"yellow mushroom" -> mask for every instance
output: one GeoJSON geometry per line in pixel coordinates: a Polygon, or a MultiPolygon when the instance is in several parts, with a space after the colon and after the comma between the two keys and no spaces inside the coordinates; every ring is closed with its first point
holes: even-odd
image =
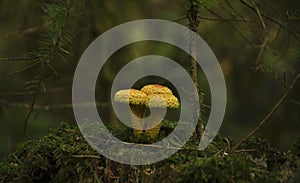
{"type": "Polygon", "coordinates": [[[168,87],[156,84],[148,84],[150,85],[146,85],[139,91],[141,91],[147,94],[147,95],[158,94],[166,94],[173,95],[172,91],[168,88],[168,87]]]}
{"type": "Polygon", "coordinates": [[[143,133],[144,121],[146,107],[145,109],[145,103],[147,99],[147,95],[143,92],[135,89],[123,89],[125,90],[120,90],[115,93],[114,97],[114,101],[119,103],[128,104],[129,104],[133,114],[131,112],[131,118],[132,126],[134,129],[134,133],[135,135],[139,135],[143,133]]]}
{"type": "Polygon", "coordinates": [[[149,139],[155,139],[160,131],[161,123],[165,109],[166,108],[179,108],[179,103],[178,99],[174,96],[172,92],[168,87],[156,84],[145,85],[141,90],[131,89],[127,89],[121,90],[116,92],[114,96],[114,101],[120,103],[129,104],[131,109],[133,113],[130,117],[131,117],[132,126],[134,129],[134,134],[138,136],[145,132],[149,139]],[[150,115],[145,124],[144,120],[146,111],[146,107],[151,108],[151,110],[154,114],[150,115]]]}
{"type": "Polygon", "coordinates": [[[147,128],[146,132],[147,136],[151,139],[154,139],[158,134],[160,130],[161,124],[160,124],[163,118],[164,109],[167,108],[178,108],[179,104],[178,99],[174,96],[172,92],[168,87],[155,84],[150,84],[152,85],[147,85],[142,88],[141,91],[147,94],[147,99],[145,103],[146,107],[148,107],[152,109],[151,111],[155,114],[150,116],[150,118],[145,125],[145,128],[147,128]],[[153,128],[149,129],[147,129],[151,127],[153,128]]]}

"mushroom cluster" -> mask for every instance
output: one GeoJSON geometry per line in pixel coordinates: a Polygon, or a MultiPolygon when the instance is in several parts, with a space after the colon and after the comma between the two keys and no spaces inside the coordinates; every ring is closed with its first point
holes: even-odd
{"type": "Polygon", "coordinates": [[[114,101],[120,103],[129,104],[132,111],[131,116],[132,127],[134,128],[134,134],[138,136],[145,133],[149,139],[154,139],[158,135],[161,125],[162,118],[164,111],[165,113],[165,108],[178,108],[179,104],[178,99],[174,96],[172,92],[168,87],[156,84],[145,85],[141,90],[131,89],[126,89],[117,91],[114,96],[114,101]],[[155,113],[148,119],[146,121],[144,120],[147,108],[151,108],[151,111],[155,113]]]}

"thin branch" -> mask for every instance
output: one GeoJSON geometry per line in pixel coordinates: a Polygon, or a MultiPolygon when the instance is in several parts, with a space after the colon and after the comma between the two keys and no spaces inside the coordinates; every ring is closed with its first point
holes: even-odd
{"type": "Polygon", "coordinates": [[[101,159],[101,157],[100,156],[92,155],[71,155],[71,157],[80,158],[90,158],[101,159]]]}
{"type": "MultiPolygon", "coordinates": [[[[16,92],[2,92],[1,91],[0,96],[21,96],[32,95],[36,92],[34,91],[20,91],[16,92]]],[[[54,87],[52,88],[47,88],[47,93],[52,92],[63,92],[65,88],[63,87],[54,87]]]]}
{"type": "Polygon", "coordinates": [[[222,22],[220,21],[231,22],[253,22],[253,23],[257,22],[256,20],[252,20],[238,19],[221,18],[214,18],[208,17],[198,16],[198,18],[202,20],[214,21],[218,21],[222,22]]]}
{"type": "Polygon", "coordinates": [[[44,24],[39,26],[33,27],[27,29],[14,31],[15,32],[8,33],[0,36],[0,39],[3,39],[15,36],[18,36],[28,34],[33,33],[43,28],[47,27],[50,23],[51,22],[48,22],[44,24]]]}
{"type": "MultiPolygon", "coordinates": [[[[288,34],[288,36],[287,41],[283,41],[286,42],[286,46],[284,50],[280,56],[274,63],[278,63],[280,61],[285,58],[288,53],[290,47],[291,41],[291,34],[288,34]]],[[[273,39],[277,39],[279,38],[275,38],[273,39]]],[[[277,35],[278,37],[280,36],[278,35],[277,35]]]]}
{"type": "Polygon", "coordinates": [[[296,100],[292,99],[291,102],[299,106],[300,106],[300,102],[296,100]]]}
{"type": "MultiPolygon", "coordinates": [[[[67,103],[51,105],[34,105],[34,110],[55,110],[68,108],[79,107],[92,107],[95,103],[97,107],[111,107],[111,105],[110,103],[102,102],[95,102],[97,103],[89,102],[85,102],[81,103],[67,103]]],[[[30,108],[31,104],[25,103],[13,103],[6,101],[1,101],[0,99],[0,105],[4,106],[13,107],[26,108],[26,109],[30,108]]]]}
{"type": "Polygon", "coordinates": [[[264,3],[265,4],[278,16],[283,20],[285,20],[285,19],[273,6],[269,3],[271,2],[263,1],[264,3]]]}
{"type": "MultiPolygon", "coordinates": [[[[235,14],[239,15],[240,18],[241,16],[241,18],[249,28],[251,31],[255,32],[255,30],[253,28],[249,23],[250,22],[247,22],[243,15],[238,11],[237,12],[236,8],[234,8],[228,0],[225,0],[226,3],[231,9],[235,14]]],[[[258,22],[256,20],[253,21],[258,22]]]]}
{"type": "Polygon", "coordinates": [[[281,79],[275,71],[270,66],[262,64],[257,64],[259,65],[254,66],[254,70],[256,73],[259,69],[260,70],[264,72],[266,68],[267,70],[267,72],[271,73],[274,78],[278,81],[279,81],[285,91],[288,87],[288,85],[286,83],[285,78],[281,79]]]}
{"type": "Polygon", "coordinates": [[[265,51],[268,44],[269,38],[270,37],[266,36],[264,41],[261,46],[261,49],[260,49],[256,59],[255,64],[258,65],[265,51]]]}
{"type": "Polygon", "coordinates": [[[12,154],[15,160],[20,164],[22,164],[22,163],[17,156],[13,153],[14,154],[12,154]]]}
{"type": "Polygon", "coordinates": [[[287,14],[287,17],[282,16],[278,11],[278,10],[275,9],[270,3],[270,1],[263,1],[276,15],[277,13],[277,17],[278,15],[282,20],[287,21],[299,21],[300,19],[300,18],[296,17],[289,18],[287,14]]]}
{"type": "Polygon", "coordinates": [[[185,16],[174,20],[169,20],[172,22],[176,22],[184,20],[188,17],[185,16]]]}
{"type": "Polygon", "coordinates": [[[297,39],[300,40],[300,36],[299,33],[295,32],[292,30],[287,26],[274,19],[267,16],[262,15],[272,22],[278,25],[279,26],[283,27],[285,29],[290,33],[297,39]]]}
{"type": "MultiPolygon", "coordinates": [[[[232,22],[224,20],[236,31],[237,31],[238,34],[248,42],[248,44],[249,44],[253,47],[254,47],[253,43],[243,34],[242,34],[240,30],[232,24],[232,22]]],[[[220,19],[222,19],[222,17],[218,14],[212,10],[207,7],[208,6],[203,5],[204,8],[209,12],[220,19]]]]}
{"type": "Polygon", "coordinates": [[[27,70],[39,64],[41,62],[36,61],[38,62],[35,62],[31,64],[27,65],[20,69],[14,72],[6,74],[7,75],[0,76],[0,80],[13,76],[19,73],[27,70]]]}
{"type": "MultiPolygon", "coordinates": [[[[45,74],[49,66],[49,64],[53,59],[55,54],[59,48],[59,45],[61,41],[64,28],[65,28],[65,24],[62,24],[58,32],[58,35],[52,46],[51,46],[50,50],[46,63],[42,64],[42,68],[41,70],[39,79],[37,85],[36,90],[34,94],[29,108],[27,112],[26,117],[24,121],[24,127],[23,125],[24,130],[24,134],[28,139],[33,140],[29,135],[27,131],[28,122],[30,117],[32,113],[33,112],[37,97],[38,97],[39,91],[41,89],[43,81],[44,74],[45,74]]],[[[67,8],[67,10],[64,16],[64,20],[65,22],[68,18],[69,16],[69,7],[65,7],[67,8]]],[[[70,5],[68,0],[68,6],[70,5]]]]}
{"type": "Polygon", "coordinates": [[[300,19],[300,18],[285,18],[282,20],[289,21],[299,21],[300,19]]]}
{"type": "Polygon", "coordinates": [[[255,9],[260,21],[261,21],[263,27],[266,33],[268,32],[268,31],[266,27],[266,25],[264,21],[260,11],[258,7],[256,5],[254,1],[252,1],[252,3],[255,9]]]}
{"type": "MultiPolygon", "coordinates": [[[[296,32],[295,32],[289,28],[289,27],[274,19],[262,13],[261,12],[261,16],[264,17],[270,21],[278,25],[279,26],[280,26],[286,30],[290,33],[296,38],[299,40],[300,40],[300,35],[296,32]]],[[[250,5],[244,0],[240,0],[241,3],[256,13],[256,11],[255,7],[254,7],[250,5]]]]}
{"type": "Polygon", "coordinates": [[[232,18],[233,17],[235,19],[236,19],[236,15],[232,12],[229,10],[230,9],[232,8],[229,6],[229,9],[228,8],[228,3],[227,6],[223,5],[223,3],[220,3],[219,6],[220,7],[224,10],[221,10],[221,12],[226,12],[230,14],[232,18]]]}
{"type": "Polygon", "coordinates": [[[300,71],[293,80],[286,91],[279,100],[276,104],[272,109],[259,124],[256,128],[255,128],[239,142],[230,152],[231,153],[235,152],[240,145],[247,140],[260,129],[262,128],[262,127],[269,119],[273,114],[281,105],[284,101],[290,92],[294,87],[296,83],[300,78],[300,71]]]}
{"type": "Polygon", "coordinates": [[[0,58],[0,62],[12,62],[27,61],[32,61],[38,58],[39,57],[34,57],[30,58],[0,58]]]}
{"type": "Polygon", "coordinates": [[[34,106],[38,95],[38,91],[40,88],[42,80],[40,79],[38,83],[37,91],[35,92],[30,105],[26,115],[26,117],[24,121],[24,132],[25,138],[26,136],[29,140],[33,140],[34,139],[30,137],[27,131],[28,122],[31,115],[34,109],[34,106]]]}
{"type": "MultiPolygon", "coordinates": [[[[276,33],[276,35],[275,35],[273,40],[272,40],[270,44],[273,45],[277,40],[280,36],[282,28],[283,27],[279,27],[279,28],[276,33]]],[[[289,35],[290,35],[290,34],[289,33],[289,35]]]]}
{"type": "MultiPolygon", "coordinates": [[[[127,142],[121,141],[122,145],[128,146],[129,145],[133,145],[143,147],[148,147],[160,149],[167,149],[184,150],[188,150],[201,151],[203,151],[198,149],[200,148],[189,148],[185,147],[171,146],[169,146],[171,145],[167,146],[152,144],[141,144],[137,143],[127,142]]],[[[109,139],[110,140],[107,139],[97,138],[97,141],[100,141],[104,143],[111,143],[118,144],[119,146],[120,142],[120,141],[111,140],[109,139]]]]}
{"type": "Polygon", "coordinates": [[[255,152],[253,151],[260,152],[256,149],[239,149],[241,150],[236,150],[235,153],[239,153],[248,152],[255,152]]]}

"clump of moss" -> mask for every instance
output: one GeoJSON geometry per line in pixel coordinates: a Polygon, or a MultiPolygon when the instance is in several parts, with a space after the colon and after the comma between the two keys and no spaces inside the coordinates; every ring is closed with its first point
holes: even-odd
{"type": "Polygon", "coordinates": [[[291,152],[299,158],[300,158],[300,138],[298,138],[298,140],[294,143],[292,149],[291,147],[291,152]]]}
{"type": "MultiPolygon", "coordinates": [[[[289,151],[285,153],[272,148],[270,144],[265,140],[253,138],[243,144],[240,150],[232,154],[227,153],[233,145],[232,139],[217,136],[212,144],[203,151],[198,151],[195,136],[184,147],[166,160],[146,166],[136,166],[124,165],[111,161],[100,155],[88,145],[82,136],[78,128],[63,124],[60,128],[54,129],[46,136],[36,141],[29,141],[19,146],[12,154],[7,157],[0,164],[0,182],[158,182],[156,181],[165,182],[286,182],[291,178],[299,165],[299,143],[296,143],[294,147],[289,151]]],[[[110,127],[110,131],[123,140],[129,141],[132,139],[128,135],[130,129],[122,130],[110,127]]],[[[163,126],[161,134],[168,134],[173,129],[169,129],[171,122],[166,122],[169,124],[163,126]]]]}
{"type": "Polygon", "coordinates": [[[19,146],[16,151],[5,159],[4,162],[0,163],[0,182],[8,182],[12,181],[21,182],[70,182],[88,180],[92,178],[91,172],[102,174],[101,169],[99,172],[92,169],[103,162],[104,158],[99,155],[97,159],[91,158],[79,158],[75,155],[87,155],[96,154],[96,152],[87,144],[77,128],[64,124],[60,128],[54,129],[50,131],[50,134],[36,141],[29,141],[19,146]]]}
{"type": "MultiPolygon", "coordinates": [[[[199,182],[286,182],[291,178],[297,170],[299,158],[290,152],[280,152],[272,147],[267,141],[257,138],[252,138],[241,146],[241,149],[234,153],[229,155],[225,152],[216,154],[206,158],[198,157],[193,161],[184,164],[182,169],[180,169],[181,175],[178,180],[178,182],[184,182],[188,181],[199,182]]],[[[208,149],[206,153],[210,153],[212,151],[208,149]]]]}

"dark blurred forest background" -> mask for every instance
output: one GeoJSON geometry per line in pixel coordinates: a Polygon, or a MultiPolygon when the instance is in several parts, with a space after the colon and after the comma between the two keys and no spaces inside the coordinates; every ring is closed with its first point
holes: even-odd
{"type": "MultiPolygon", "coordinates": [[[[200,5],[198,18],[200,22],[197,29],[198,34],[207,42],[217,57],[222,68],[226,80],[228,96],[226,115],[220,131],[222,135],[232,137],[236,142],[243,137],[260,122],[273,107],[286,90],[289,84],[300,70],[300,0],[258,0],[254,1],[248,0],[215,0],[213,1],[197,1],[200,5]]],[[[171,20],[188,27],[187,0],[132,0],[128,1],[106,0],[77,0],[73,8],[73,13],[65,26],[70,34],[70,42],[61,49],[61,53],[56,55],[44,75],[42,90],[38,95],[32,113],[29,118],[27,130],[31,137],[38,138],[47,134],[49,128],[57,127],[61,121],[76,125],[72,108],[72,81],[74,72],[81,55],[90,43],[105,31],[113,27],[126,22],[144,18],[171,20]]],[[[49,23],[49,16],[43,7],[43,3],[53,3],[57,1],[18,0],[14,1],[0,0],[0,138],[0,158],[12,152],[18,144],[26,140],[24,133],[24,122],[35,93],[31,86],[39,74],[42,66],[34,56],[41,53],[41,49],[45,35],[47,36],[49,23]]],[[[161,55],[171,58],[176,61],[188,71],[190,66],[188,55],[177,49],[167,44],[150,42],[131,44],[120,50],[110,58],[99,75],[96,97],[99,101],[100,113],[107,123],[116,123],[111,110],[110,99],[110,88],[114,77],[120,68],[133,59],[144,55],[153,54],[161,55]]],[[[256,135],[267,139],[276,147],[286,151],[299,136],[300,96],[300,83],[297,83],[282,105],[272,116],[266,124],[256,135]]],[[[205,94],[205,104],[210,105],[210,94],[206,79],[199,66],[198,73],[199,85],[205,94]]],[[[205,116],[209,115],[209,108],[206,108],[205,116]]]]}

